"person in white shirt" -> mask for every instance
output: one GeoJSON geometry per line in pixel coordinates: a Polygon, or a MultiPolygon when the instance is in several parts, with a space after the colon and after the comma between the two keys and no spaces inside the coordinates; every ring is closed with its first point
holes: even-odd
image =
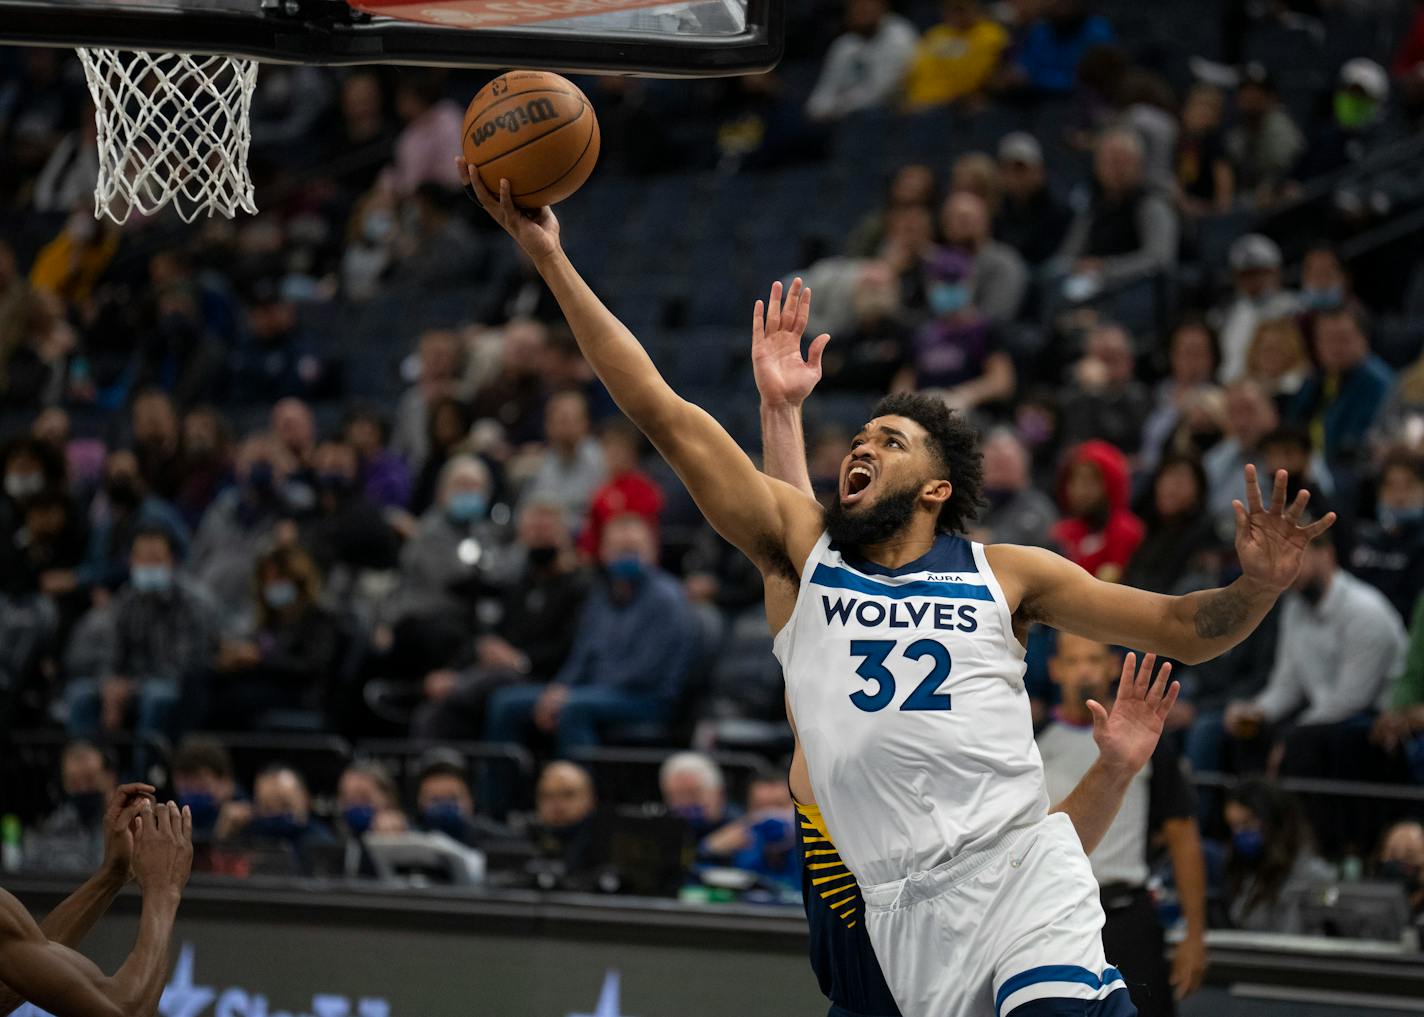
{"type": "Polygon", "coordinates": [[[909,20],[890,11],[888,0],[849,0],[846,7],[845,32],[834,40],[827,52],[817,84],[807,101],[806,112],[814,120],[833,120],[858,111],[887,104],[898,92],[918,40],[918,32],[909,20]]]}

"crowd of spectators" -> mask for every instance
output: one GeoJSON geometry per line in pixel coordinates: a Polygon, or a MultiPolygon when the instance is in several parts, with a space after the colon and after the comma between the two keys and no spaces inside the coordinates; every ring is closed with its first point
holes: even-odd
{"type": "MultiPolygon", "coordinates": [[[[706,683],[757,611],[757,582],[711,531],[685,533],[683,495],[590,375],[545,288],[458,191],[452,163],[471,77],[267,67],[254,107],[253,167],[267,211],[239,223],[95,222],[87,208],[96,168],[90,110],[72,57],[37,48],[0,51],[0,718],[10,730],[56,727],[75,740],[63,758],[64,806],[42,830],[84,827],[114,773],[108,745],[134,738],[128,766],[145,774],[172,744],[169,781],[200,818],[217,872],[252,864],[231,846],[256,841],[290,844],[307,872],[335,851],[348,871],[375,872],[367,836],[436,831],[471,849],[512,844],[568,873],[598,868],[603,808],[579,754],[601,745],[717,748],[717,726],[738,704],[713,700],[706,683]],[[246,788],[207,732],[294,732],[518,744],[544,761],[526,823],[458,763],[434,756],[404,792],[374,761],[352,766],[331,800],[313,802],[304,775],[276,754],[246,788]],[[441,328],[388,336],[383,359],[322,332],[315,311],[468,290],[479,293],[441,328]],[[374,362],[405,388],[382,400],[356,399],[374,362]]],[[[1279,67],[1258,62],[1159,67],[1088,0],[921,4],[847,0],[842,26],[814,16],[780,73],[711,84],[589,83],[606,132],[607,176],[743,174],[770,181],[785,164],[830,159],[831,140],[866,115],[954,125],[1017,110],[1031,114],[985,150],[895,168],[879,201],[801,272],[818,290],[815,329],[832,332],[822,387],[837,405],[909,388],[934,390],[983,427],[987,501],[974,538],[1051,546],[1100,578],[1175,594],[1233,579],[1233,510],[1246,464],[1277,470],[1342,521],[1308,552],[1300,579],[1255,635],[1223,658],[1179,671],[1186,691],[1169,721],[1172,741],[1199,771],[1268,779],[1200,800],[1204,830],[1225,842],[1223,922],[1267,928],[1284,884],[1329,861],[1362,860],[1420,885],[1421,837],[1396,811],[1295,805],[1271,781],[1317,777],[1424,784],[1424,325],[1385,348],[1380,319],[1401,310],[1353,278],[1349,243],[1373,222],[1369,208],[1334,216],[1306,239],[1272,226],[1378,151],[1419,108],[1421,14],[1398,52],[1344,53],[1311,118],[1283,99],[1279,67]],[[692,110],[679,133],[648,111],[674,99],[692,110]]],[[[760,776],[734,804],[713,762],[675,755],[660,773],[663,805],[688,828],[693,864],[734,864],[772,885],[798,885],[784,781],[760,776]]],[[[849,420],[815,412],[809,462],[819,491],[836,471],[849,420]]],[[[1048,721],[1060,696],[1038,638],[1029,653],[1036,719],[1048,721]]],[[[758,721],[778,721],[779,693],[758,700],[758,721]]],[[[788,237],[781,267],[789,273],[804,250],[788,237]]]]}

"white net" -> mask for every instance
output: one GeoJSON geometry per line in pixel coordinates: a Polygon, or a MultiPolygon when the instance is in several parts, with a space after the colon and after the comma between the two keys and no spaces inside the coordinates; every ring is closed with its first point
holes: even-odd
{"type": "Polygon", "coordinates": [[[95,214],[123,224],[134,210],[147,216],[170,204],[187,223],[203,215],[233,218],[239,210],[257,212],[247,162],[250,137],[250,109],[258,67],[252,60],[222,56],[80,48],[79,52],[96,109],[100,174],[96,194],[95,214]]]}

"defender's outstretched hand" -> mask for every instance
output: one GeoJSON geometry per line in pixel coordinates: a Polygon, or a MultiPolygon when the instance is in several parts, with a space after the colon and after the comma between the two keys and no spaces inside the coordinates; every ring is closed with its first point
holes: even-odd
{"type": "Polygon", "coordinates": [[[509,182],[501,178],[499,194],[495,194],[486,186],[477,169],[460,156],[456,160],[462,179],[468,179],[468,189],[478,203],[511,235],[530,258],[536,262],[557,253],[560,247],[560,225],[552,211],[548,206],[533,210],[522,209],[514,203],[509,182]]]}
{"type": "Polygon", "coordinates": [[[1235,545],[1244,575],[1276,591],[1282,591],[1291,585],[1298,575],[1304,548],[1334,523],[1336,515],[1332,512],[1308,526],[1299,525],[1310,494],[1303,488],[1287,508],[1286,502],[1287,474],[1283,469],[1276,472],[1269,509],[1264,507],[1254,464],[1245,465],[1246,505],[1239,500],[1233,502],[1236,521],[1235,545]]]}
{"type": "Polygon", "coordinates": [[[763,403],[768,406],[801,406],[822,376],[821,357],[830,336],[823,333],[812,342],[806,356],[802,356],[801,341],[808,322],[811,304],[811,289],[798,277],[792,282],[783,304],[781,282],[773,283],[768,302],[757,301],[754,308],[752,354],[755,381],[763,403]]]}
{"type": "Polygon", "coordinates": [[[1103,760],[1130,773],[1136,773],[1147,763],[1155,750],[1167,717],[1180,692],[1180,683],[1170,680],[1171,664],[1164,662],[1154,681],[1152,673],[1158,660],[1155,654],[1145,654],[1140,669],[1136,665],[1136,655],[1128,652],[1124,659],[1120,681],[1111,714],[1097,701],[1089,700],[1086,704],[1093,716],[1093,734],[1103,760]]]}

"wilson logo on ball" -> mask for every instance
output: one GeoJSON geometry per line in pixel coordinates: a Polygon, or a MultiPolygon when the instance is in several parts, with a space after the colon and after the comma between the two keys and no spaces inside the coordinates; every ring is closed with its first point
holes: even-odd
{"type": "Polygon", "coordinates": [[[474,129],[472,136],[473,143],[478,146],[493,137],[500,131],[518,133],[523,127],[554,119],[559,115],[553,102],[548,99],[535,99],[523,105],[501,113],[474,129]]]}

